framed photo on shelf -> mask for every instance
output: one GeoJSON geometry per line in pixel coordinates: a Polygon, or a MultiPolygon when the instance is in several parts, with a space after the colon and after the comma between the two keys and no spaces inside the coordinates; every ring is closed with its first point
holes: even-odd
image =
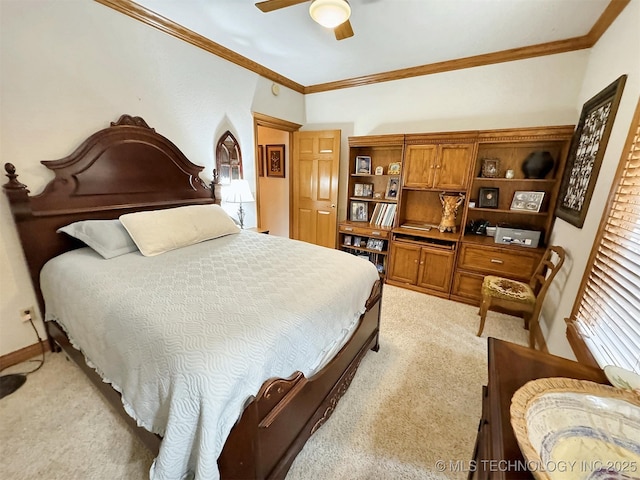
{"type": "Polygon", "coordinates": [[[400,174],[401,166],[400,162],[393,162],[389,164],[388,169],[388,175],[398,175],[400,174]]]}
{"type": "Polygon", "coordinates": [[[368,206],[367,202],[353,201],[351,204],[350,220],[358,222],[366,222],[368,219],[368,206]]]}
{"type": "Polygon", "coordinates": [[[494,178],[498,177],[499,173],[500,163],[500,159],[496,158],[482,158],[482,165],[481,176],[484,178],[494,178]]]}
{"type": "Polygon", "coordinates": [[[582,229],[604,155],[627,76],[623,75],[585,103],[582,110],[571,144],[562,179],[556,208],[555,215],[577,227],[582,229]]]}
{"type": "Polygon", "coordinates": [[[389,178],[385,194],[385,198],[388,199],[397,199],[398,190],[399,184],[399,178],[389,178]]]}
{"type": "Polygon", "coordinates": [[[370,175],[372,173],[371,166],[371,156],[356,156],[355,162],[356,168],[355,174],[366,174],[370,175]]]}
{"type": "Polygon", "coordinates": [[[499,190],[498,188],[488,188],[484,187],[479,189],[478,204],[478,208],[498,208],[499,190]]]}
{"type": "Polygon", "coordinates": [[[383,175],[384,173],[384,168],[381,166],[377,166],[375,169],[375,175],[383,175]]]}
{"type": "Polygon", "coordinates": [[[266,145],[267,176],[285,178],[285,144],[280,145],[266,145]]]}
{"type": "Polygon", "coordinates": [[[369,184],[355,183],[354,186],[354,196],[357,197],[364,197],[371,198],[373,195],[373,184],[369,184]]]}
{"type": "Polygon", "coordinates": [[[511,203],[510,210],[532,212],[539,212],[546,192],[528,191],[516,191],[511,203]]]}

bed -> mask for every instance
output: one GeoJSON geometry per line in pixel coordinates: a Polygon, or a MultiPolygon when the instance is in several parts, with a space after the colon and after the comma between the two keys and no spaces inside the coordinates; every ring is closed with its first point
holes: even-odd
{"type": "MultiPolygon", "coordinates": [[[[329,418],[351,382],[364,355],[371,349],[377,351],[382,285],[372,264],[342,252],[249,231],[233,232],[149,257],[134,249],[107,261],[83,242],[57,230],[87,220],[103,221],[198,208],[218,210],[219,190],[215,180],[208,186],[199,176],[202,168],[189,161],[171,141],[155,132],[141,117],[124,116],[87,138],[68,158],[41,162],[56,175],[40,195],[30,195],[11,164],[4,165],[9,181],[4,185],[28,265],[53,350],[63,349],[79,366],[157,457],[150,473],[151,478],[180,478],[190,472],[197,478],[282,479],[308,438],[329,418]],[[187,387],[191,409],[179,403],[180,383],[172,383],[175,378],[209,378],[209,365],[224,363],[236,376],[233,400],[222,404],[230,409],[223,415],[214,409],[223,389],[187,387]],[[127,295],[136,288],[128,285],[152,285],[157,297],[145,307],[140,298],[147,295],[127,295]],[[335,260],[349,266],[338,275],[329,265],[335,260]],[[209,337],[199,328],[217,321],[209,337]],[[167,413],[170,409],[188,411],[187,418],[167,413]],[[306,282],[300,270],[308,261],[310,276],[306,282]],[[296,299],[292,301],[291,288],[305,288],[296,299]],[[306,345],[304,337],[318,338],[316,347],[306,345]],[[339,297],[346,297],[355,307],[339,304],[339,297]],[[227,262],[236,252],[242,252],[236,264],[227,262]],[[166,364],[179,364],[180,371],[166,370],[166,364]],[[158,351],[172,351],[171,357],[158,357],[158,351]],[[307,324],[313,324],[317,333],[306,333],[307,324]],[[143,407],[136,403],[144,390],[143,407]],[[106,293],[108,284],[120,287],[106,293]],[[251,343],[252,351],[242,350],[251,343]]],[[[214,375],[214,387],[226,383],[214,375]]]]}

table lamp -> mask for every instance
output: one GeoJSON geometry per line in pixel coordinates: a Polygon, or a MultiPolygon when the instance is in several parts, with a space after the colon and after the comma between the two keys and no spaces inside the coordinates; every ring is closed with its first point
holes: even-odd
{"type": "Polygon", "coordinates": [[[223,190],[223,196],[222,201],[229,203],[239,203],[238,213],[238,219],[241,228],[244,228],[244,220],[245,212],[242,205],[243,203],[254,202],[255,200],[251,192],[248,181],[242,179],[238,180],[232,180],[230,184],[225,186],[223,190]]]}

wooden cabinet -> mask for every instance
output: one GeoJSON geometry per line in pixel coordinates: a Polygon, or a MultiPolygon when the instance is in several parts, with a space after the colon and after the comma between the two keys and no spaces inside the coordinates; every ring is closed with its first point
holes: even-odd
{"type": "Polygon", "coordinates": [[[462,190],[466,189],[469,177],[469,173],[475,147],[475,143],[464,143],[462,144],[441,144],[411,145],[407,148],[404,171],[403,187],[445,190],[462,190]]]}
{"type": "Polygon", "coordinates": [[[536,268],[548,243],[553,223],[555,206],[566,159],[573,131],[573,126],[561,126],[521,129],[514,129],[480,132],[478,136],[478,148],[469,190],[469,201],[476,203],[473,208],[467,203],[465,223],[486,221],[491,226],[505,226],[541,232],[539,246],[535,248],[512,245],[496,244],[493,236],[477,235],[468,232],[461,240],[451,293],[451,299],[478,304],[482,298],[480,289],[485,275],[498,275],[522,281],[528,281],[536,268]],[[522,166],[534,152],[548,152],[554,161],[553,166],[544,178],[526,178],[522,166]],[[541,206],[518,205],[516,199],[524,193],[525,197],[534,192],[542,197],[541,206]],[[480,206],[480,198],[487,188],[492,190],[497,196],[497,203],[490,208],[480,206]],[[486,159],[498,167],[489,177],[482,170],[486,159]]]}
{"type": "Polygon", "coordinates": [[[531,249],[526,247],[504,246],[496,245],[491,237],[478,237],[466,236],[460,244],[451,294],[452,299],[478,304],[481,300],[481,286],[485,275],[497,275],[528,282],[540,261],[544,252],[544,248],[531,249]]]}
{"type": "Polygon", "coordinates": [[[605,384],[609,384],[602,370],[528,348],[493,338],[488,338],[488,385],[482,389],[482,417],[479,424],[477,439],[472,463],[475,467],[469,475],[469,479],[518,480],[534,479],[533,475],[527,469],[527,463],[523,457],[510,422],[510,412],[511,400],[515,392],[529,381],[541,378],[558,377],[572,378],[605,384]]]}
{"type": "Polygon", "coordinates": [[[339,248],[350,253],[367,258],[375,264],[381,276],[385,276],[387,270],[390,233],[396,221],[404,150],[404,135],[384,135],[380,136],[349,137],[349,180],[347,186],[347,204],[346,219],[340,222],[338,228],[338,242],[339,248]]]}
{"type": "Polygon", "coordinates": [[[473,304],[480,303],[482,279],[489,273],[519,280],[528,280],[535,269],[549,241],[560,182],[574,129],[571,125],[498,130],[350,137],[348,198],[347,219],[339,225],[340,248],[362,255],[369,255],[381,272],[388,272],[386,282],[473,304]],[[513,245],[496,244],[493,237],[466,232],[466,225],[487,221],[489,225],[526,229],[541,232],[539,246],[535,248],[513,245]],[[464,197],[464,203],[459,207],[454,228],[439,230],[444,208],[439,197],[443,194],[464,197]],[[543,178],[527,178],[522,166],[530,156],[541,152],[553,159],[553,165],[543,178]],[[387,203],[394,206],[393,223],[377,226],[372,218],[379,205],[387,203]],[[523,195],[527,198],[532,194],[543,199],[539,205],[520,204],[513,201],[523,195]],[[371,159],[371,172],[361,173],[355,160],[362,156],[371,159]],[[394,178],[401,180],[396,197],[385,198],[389,183],[394,178]],[[496,200],[493,205],[480,205],[479,199],[491,188],[496,200]],[[373,253],[368,246],[370,237],[382,239],[382,250],[373,253]],[[401,175],[389,175],[388,165],[401,162],[401,175]],[[356,184],[365,184],[370,196],[362,198],[363,187],[356,184]],[[482,169],[485,163],[493,164],[495,170],[482,169]],[[382,175],[375,175],[375,167],[383,167],[382,175]],[[354,221],[360,211],[362,221],[354,221]]]}
{"type": "Polygon", "coordinates": [[[475,208],[467,208],[467,221],[487,220],[490,225],[510,225],[542,232],[540,246],[546,246],[553,226],[554,212],[565,163],[574,129],[573,126],[560,126],[523,129],[499,130],[479,133],[477,155],[469,193],[469,200],[475,202],[475,208]],[[552,169],[542,178],[524,178],[523,165],[534,152],[548,152],[554,161],[552,169]],[[542,195],[542,203],[538,209],[535,205],[520,204],[513,200],[523,192],[536,192],[542,195]],[[480,207],[481,192],[488,188],[495,189],[497,200],[495,207],[487,208],[480,207]],[[497,171],[494,177],[483,176],[482,167],[485,160],[491,160],[497,163],[497,171]],[[508,170],[513,177],[507,178],[508,170]]]}
{"type": "Polygon", "coordinates": [[[454,243],[444,244],[438,244],[425,240],[409,239],[395,237],[391,243],[390,258],[390,269],[387,279],[388,283],[415,289],[441,296],[448,296],[453,272],[455,253],[455,247],[454,243]]]}

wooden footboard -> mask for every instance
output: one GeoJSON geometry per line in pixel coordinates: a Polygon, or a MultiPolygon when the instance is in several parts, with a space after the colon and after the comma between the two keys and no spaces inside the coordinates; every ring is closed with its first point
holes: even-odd
{"type": "Polygon", "coordinates": [[[348,388],[362,359],[369,349],[378,350],[378,342],[382,284],[379,280],[374,286],[367,304],[367,310],[352,337],[336,356],[320,371],[308,380],[299,372],[287,379],[274,379],[264,384],[256,397],[246,408],[241,419],[231,431],[218,462],[222,479],[281,479],[285,477],[293,461],[308,439],[332,414],[338,402],[348,388]]]}

